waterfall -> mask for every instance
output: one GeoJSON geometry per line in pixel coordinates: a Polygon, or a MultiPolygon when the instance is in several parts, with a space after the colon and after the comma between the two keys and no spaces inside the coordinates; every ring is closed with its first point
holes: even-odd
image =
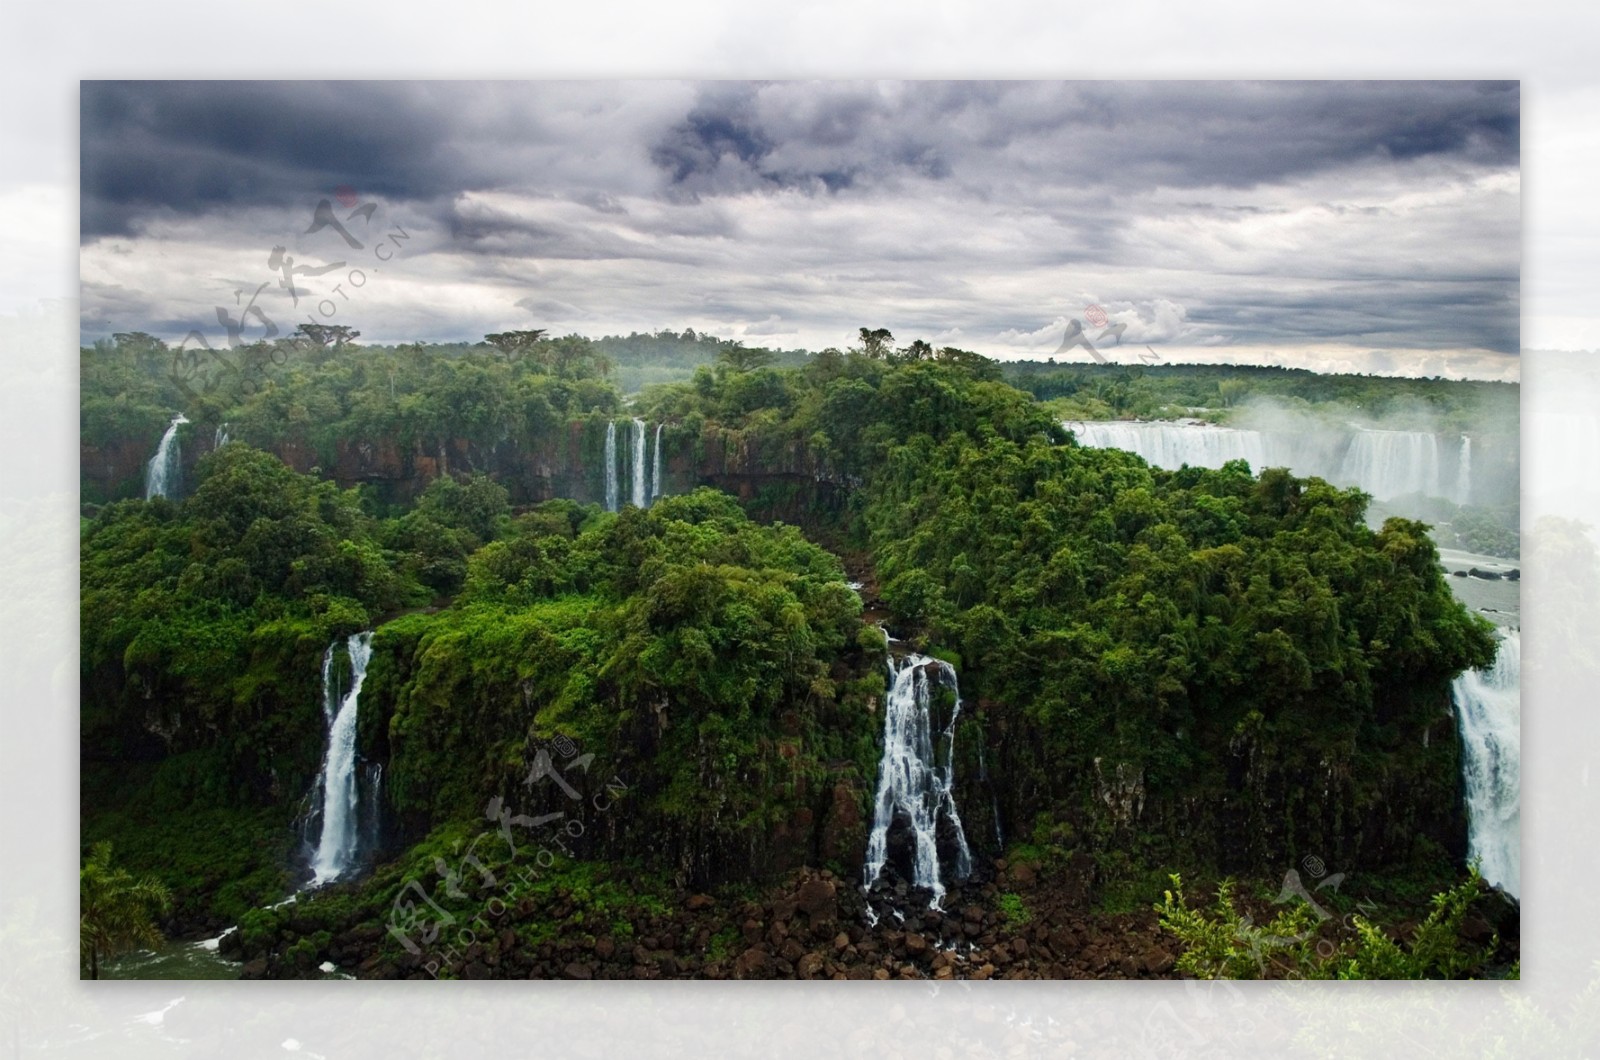
{"type": "MultiPolygon", "coordinates": [[[[1359,487],[1381,502],[1415,493],[1444,497],[1438,437],[1429,432],[1367,429],[1353,426],[1312,436],[1285,431],[1268,432],[1185,421],[1138,422],[1096,421],[1066,424],[1082,445],[1097,448],[1116,448],[1135,453],[1154,466],[1174,471],[1184,466],[1218,468],[1230,460],[1246,460],[1257,474],[1265,467],[1288,467],[1297,475],[1322,477],[1336,484],[1359,487]]],[[[1470,442],[1464,437],[1455,493],[1462,494],[1470,471],[1470,442]]]]}
{"type": "Polygon", "coordinates": [[[1437,497],[1441,496],[1439,449],[1437,436],[1427,432],[1382,430],[1357,428],[1336,477],[1341,484],[1358,486],[1378,501],[1386,501],[1414,493],[1437,497]]]}
{"type": "Polygon", "coordinates": [[[616,426],[614,422],[609,422],[607,428],[604,453],[605,469],[605,510],[612,512],[618,511],[620,506],[617,467],[616,434],[616,426]]]}
{"type": "Polygon", "coordinates": [[[1223,427],[1207,424],[1183,423],[1089,422],[1067,424],[1082,445],[1097,448],[1117,448],[1135,453],[1154,466],[1172,470],[1187,466],[1219,469],[1229,460],[1246,459],[1254,472],[1281,461],[1269,459],[1269,439],[1259,431],[1223,427]]]}
{"type": "Polygon", "coordinates": [[[1463,434],[1461,438],[1457,466],[1457,472],[1455,494],[1455,502],[1459,505],[1466,505],[1470,503],[1471,493],[1470,477],[1471,473],[1471,440],[1470,436],[1463,434]]]}
{"type": "Polygon", "coordinates": [[[642,509],[648,506],[646,491],[646,442],[647,426],[644,421],[634,417],[632,421],[631,502],[635,507],[642,509]]]}
{"type": "Polygon", "coordinates": [[[1484,879],[1520,898],[1520,634],[1516,629],[1503,630],[1499,650],[1492,666],[1483,671],[1470,671],[1459,676],[1452,685],[1452,696],[1457,712],[1461,739],[1462,769],[1469,820],[1469,857],[1478,859],[1484,879]]]}
{"type": "Polygon", "coordinates": [[[938,831],[944,822],[955,842],[955,879],[965,879],[971,872],[970,853],[952,792],[954,729],[961,708],[956,673],[948,663],[911,653],[897,665],[891,655],[888,666],[892,684],[885,701],[884,741],[872,827],[867,847],[864,882],[869,889],[879,876],[889,856],[889,832],[898,815],[908,820],[914,844],[912,884],[933,890],[933,906],[937,908],[945,893],[938,849],[938,831]],[[957,694],[948,723],[941,732],[943,755],[938,760],[932,712],[934,686],[946,687],[957,694]]]}
{"type": "Polygon", "coordinates": [[[351,666],[351,686],[341,698],[335,684],[333,662],[337,641],[325,653],[322,666],[324,715],[328,723],[328,739],[321,775],[322,829],[312,863],[314,886],[337,879],[354,865],[360,842],[356,741],[359,697],[371,654],[372,631],[352,634],[345,643],[351,666]]]}
{"type": "Polygon", "coordinates": [[[224,422],[219,424],[214,432],[213,450],[220,449],[227,444],[230,439],[228,427],[228,423],[224,422]]]}
{"type": "Polygon", "coordinates": [[[653,453],[653,458],[651,492],[651,503],[662,495],[662,469],[661,440],[664,423],[658,423],[655,431],[653,453]]]}
{"type": "Polygon", "coordinates": [[[180,448],[177,438],[178,427],[189,422],[180,412],[171,421],[160,441],[156,452],[147,465],[146,474],[145,499],[156,497],[170,497],[179,490],[180,482],[180,448]]]}

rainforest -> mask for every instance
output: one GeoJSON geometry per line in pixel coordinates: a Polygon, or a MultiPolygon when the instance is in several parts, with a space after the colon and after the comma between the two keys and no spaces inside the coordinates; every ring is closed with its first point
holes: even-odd
{"type": "Polygon", "coordinates": [[[159,936],[85,931],[85,973],[273,978],[819,978],[1516,977],[1519,968],[1514,764],[1492,737],[1515,690],[1516,386],[1213,366],[1013,365],[863,327],[848,349],[764,350],[687,331],[599,338],[514,331],[456,344],[363,345],[349,328],[311,328],[216,355],[129,332],[81,350],[81,739],[84,881],[145,909],[159,936]]]}

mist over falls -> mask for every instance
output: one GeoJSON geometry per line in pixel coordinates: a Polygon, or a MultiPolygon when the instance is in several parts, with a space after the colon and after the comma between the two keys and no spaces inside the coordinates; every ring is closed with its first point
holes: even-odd
{"type": "Polygon", "coordinates": [[[1239,417],[1244,426],[1222,426],[1192,421],[1098,421],[1065,423],[1083,445],[1132,451],[1156,466],[1172,470],[1186,465],[1216,469],[1231,460],[1246,460],[1254,473],[1266,467],[1286,467],[1300,477],[1319,477],[1337,485],[1359,487],[1381,503],[1415,495],[1444,499],[1458,505],[1499,506],[1516,504],[1518,491],[1516,425],[1498,425],[1481,433],[1446,433],[1389,425],[1331,424],[1325,419],[1260,405],[1239,417]]]}

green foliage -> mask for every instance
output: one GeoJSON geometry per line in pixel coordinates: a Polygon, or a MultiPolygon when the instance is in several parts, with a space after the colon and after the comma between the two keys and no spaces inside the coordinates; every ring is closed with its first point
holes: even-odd
{"type": "Polygon", "coordinates": [[[112,843],[101,842],[94,845],[80,870],[80,964],[82,972],[92,979],[98,978],[100,961],[139,947],[153,948],[164,939],[154,918],[171,907],[171,895],[163,884],[149,877],[135,879],[127,870],[112,865],[112,843]]]}
{"type": "MultiPolygon", "coordinates": [[[[1281,909],[1260,926],[1238,908],[1233,881],[1221,881],[1211,910],[1190,907],[1177,874],[1170,876],[1172,887],[1154,907],[1163,928],[1173,933],[1186,948],[1177,961],[1178,970],[1200,978],[1429,979],[1481,978],[1490,971],[1499,939],[1479,948],[1461,940],[1461,927],[1470,907],[1487,889],[1474,865],[1464,881],[1432,897],[1430,912],[1403,944],[1370,920],[1357,914],[1347,918],[1353,932],[1341,940],[1309,904],[1298,902],[1281,909]]],[[[1513,963],[1508,977],[1518,977],[1519,967],[1513,963]]]]}
{"type": "Polygon", "coordinates": [[[1172,365],[1082,364],[1060,365],[1022,361],[1006,365],[1006,379],[1043,401],[1053,401],[1063,419],[1176,418],[1211,410],[1229,410],[1259,399],[1300,406],[1335,405],[1378,419],[1393,410],[1423,408],[1442,430],[1479,429],[1485,421],[1516,423],[1519,387],[1511,383],[1329,374],[1294,368],[1233,365],[1172,365]]]}
{"type": "Polygon", "coordinates": [[[1032,921],[1032,915],[1021,896],[1015,893],[1006,892],[1000,895],[997,902],[1000,913],[1008,925],[1014,928],[1020,927],[1032,921]]]}
{"type": "Polygon", "coordinates": [[[1163,900],[1154,907],[1162,927],[1175,935],[1186,948],[1175,964],[1180,971],[1201,979],[1246,979],[1282,977],[1285,972],[1302,970],[1316,959],[1314,931],[1317,921],[1309,906],[1300,903],[1286,907],[1264,925],[1256,925],[1236,907],[1233,881],[1224,879],[1218,886],[1216,902],[1209,912],[1189,907],[1179,875],[1171,875],[1172,890],[1164,891],[1163,900]]]}
{"type": "MultiPolygon", "coordinates": [[[[1104,766],[1138,778],[1141,800],[1185,799],[1192,808],[1225,797],[1246,815],[1208,828],[1209,841],[1237,858],[1263,863],[1281,860],[1286,830],[1335,854],[1344,833],[1319,807],[1267,810],[1272,789],[1335,763],[1350,784],[1339,797],[1347,814],[1381,812],[1392,772],[1430,769],[1437,800],[1453,802],[1455,763],[1439,755],[1420,765],[1411,758],[1455,674],[1493,659],[1492,629],[1452,597],[1423,524],[1396,518],[1374,532],[1365,524],[1363,495],[1274,469],[1254,479],[1244,465],[1166,472],[1122,452],[979,432],[936,439],[920,434],[893,448],[873,479],[864,513],[885,602],[934,641],[960,651],[963,692],[1005,704],[1016,740],[1007,768],[1045,798],[1015,807],[1024,816],[1042,808],[1072,818],[1106,799],[1104,766]],[[1233,764],[1253,746],[1257,773],[1240,777],[1233,764]]],[[[1395,823],[1392,842],[1409,846],[1417,830],[1395,823]]]]}
{"type": "Polygon", "coordinates": [[[871,728],[866,713],[836,719],[832,740],[802,723],[803,752],[783,765],[776,748],[785,711],[799,711],[812,725],[841,698],[831,676],[835,659],[855,645],[861,601],[845,584],[840,563],[790,528],[751,524],[733,499],[706,489],[600,519],[574,535],[567,519],[525,518],[525,534],[488,546],[472,558],[461,605],[438,615],[411,615],[378,631],[373,681],[383,688],[385,666],[406,675],[394,693],[388,783],[396,806],[442,815],[474,813],[488,795],[528,772],[535,743],[561,733],[603,756],[609,768],[644,778],[655,811],[686,829],[765,828],[790,801],[794,769],[820,771],[822,759],[854,744],[844,736],[871,728]]]}

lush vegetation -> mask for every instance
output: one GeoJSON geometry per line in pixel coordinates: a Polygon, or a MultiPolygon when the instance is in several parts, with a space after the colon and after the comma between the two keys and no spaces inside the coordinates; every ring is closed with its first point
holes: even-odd
{"type": "Polygon", "coordinates": [[[1508,383],[1318,373],[1302,369],[1229,365],[1114,365],[1019,362],[1006,367],[1006,380],[1053,406],[1064,418],[1076,420],[1123,419],[1167,419],[1193,416],[1226,422],[1234,410],[1266,399],[1279,408],[1302,409],[1332,405],[1340,416],[1355,415],[1377,421],[1396,411],[1424,414],[1444,432],[1480,427],[1486,419],[1514,425],[1518,409],[1518,386],[1508,383]]]}
{"type": "Polygon", "coordinates": [[[83,974],[92,979],[98,978],[102,961],[134,948],[158,946],[164,939],[154,917],[171,905],[170,893],[162,883],[148,877],[136,879],[126,870],[112,864],[112,844],[103,842],[93,845],[80,871],[80,963],[83,974]]]}
{"type": "MultiPolygon", "coordinates": [[[[1299,978],[1308,979],[1443,979],[1520,978],[1520,960],[1501,960],[1501,939],[1496,933],[1480,944],[1462,937],[1469,912],[1495,900],[1474,867],[1462,882],[1433,896],[1426,916],[1406,933],[1389,933],[1358,911],[1336,916],[1319,903],[1336,904],[1336,894],[1294,900],[1295,894],[1282,895],[1269,919],[1258,924],[1238,906],[1233,880],[1222,880],[1210,911],[1190,906],[1178,874],[1155,908],[1163,925],[1185,946],[1176,966],[1186,974],[1213,979],[1299,978]]],[[[1482,929],[1492,933],[1492,926],[1480,917],[1482,929]]]]}
{"type": "MultiPolygon", "coordinates": [[[[186,924],[243,917],[241,934],[272,935],[287,916],[339,925],[382,916],[407,879],[430,872],[510,807],[528,821],[626,792],[627,810],[568,836],[580,866],[542,885],[586,917],[624,906],[618,879],[642,880],[633,904],[688,888],[746,885],[806,864],[857,871],[876,766],[885,643],[827,542],[867,570],[896,633],[961,669],[960,799],[989,803],[1041,860],[1086,853],[1104,890],[1173,866],[1266,873],[1308,852],[1371,871],[1460,864],[1464,836],[1445,695],[1452,676],[1493,658],[1490,628],[1451,598],[1425,524],[1397,517],[1370,529],[1363,495],[1277,470],[1159,471],[1126,453],[1077,447],[1039,396],[1080,398],[1041,372],[1020,391],[986,358],[862,328],[856,348],[800,356],[671,332],[598,340],[507,331],[473,346],[356,347],[352,333],[307,328],[291,339],[239,349],[209,368],[138,334],[83,352],[85,468],[136,451],[121,477],[96,471],[82,541],[84,839],[115,838],[132,867],[165,881],[186,924]],[[292,827],[317,776],[324,730],[320,663],[331,642],[375,629],[360,716],[359,753],[384,767],[382,795],[391,826],[386,861],[355,894],[331,894],[290,913],[251,912],[296,877],[292,827]],[[606,426],[636,416],[662,428],[674,496],[609,514],[595,506],[606,426]],[[179,499],[129,500],[138,464],[177,410],[196,459],[179,499]],[[534,785],[556,740],[583,751],[561,784],[534,785]],[[628,366],[643,388],[627,401],[615,380],[628,366]]],[[[1169,405],[1241,394],[1205,371],[1124,383],[1169,405]]],[[[999,911],[1015,927],[1032,916],[1020,896],[1006,894],[999,911]]],[[[1293,378],[1282,395],[1323,401],[1318,385],[1293,378]]],[[[510,843],[491,865],[524,866],[510,843]]],[[[1003,853],[973,829],[979,856],[1003,853]]],[[[1372,397],[1333,386],[1328,400],[1372,397]]]]}

